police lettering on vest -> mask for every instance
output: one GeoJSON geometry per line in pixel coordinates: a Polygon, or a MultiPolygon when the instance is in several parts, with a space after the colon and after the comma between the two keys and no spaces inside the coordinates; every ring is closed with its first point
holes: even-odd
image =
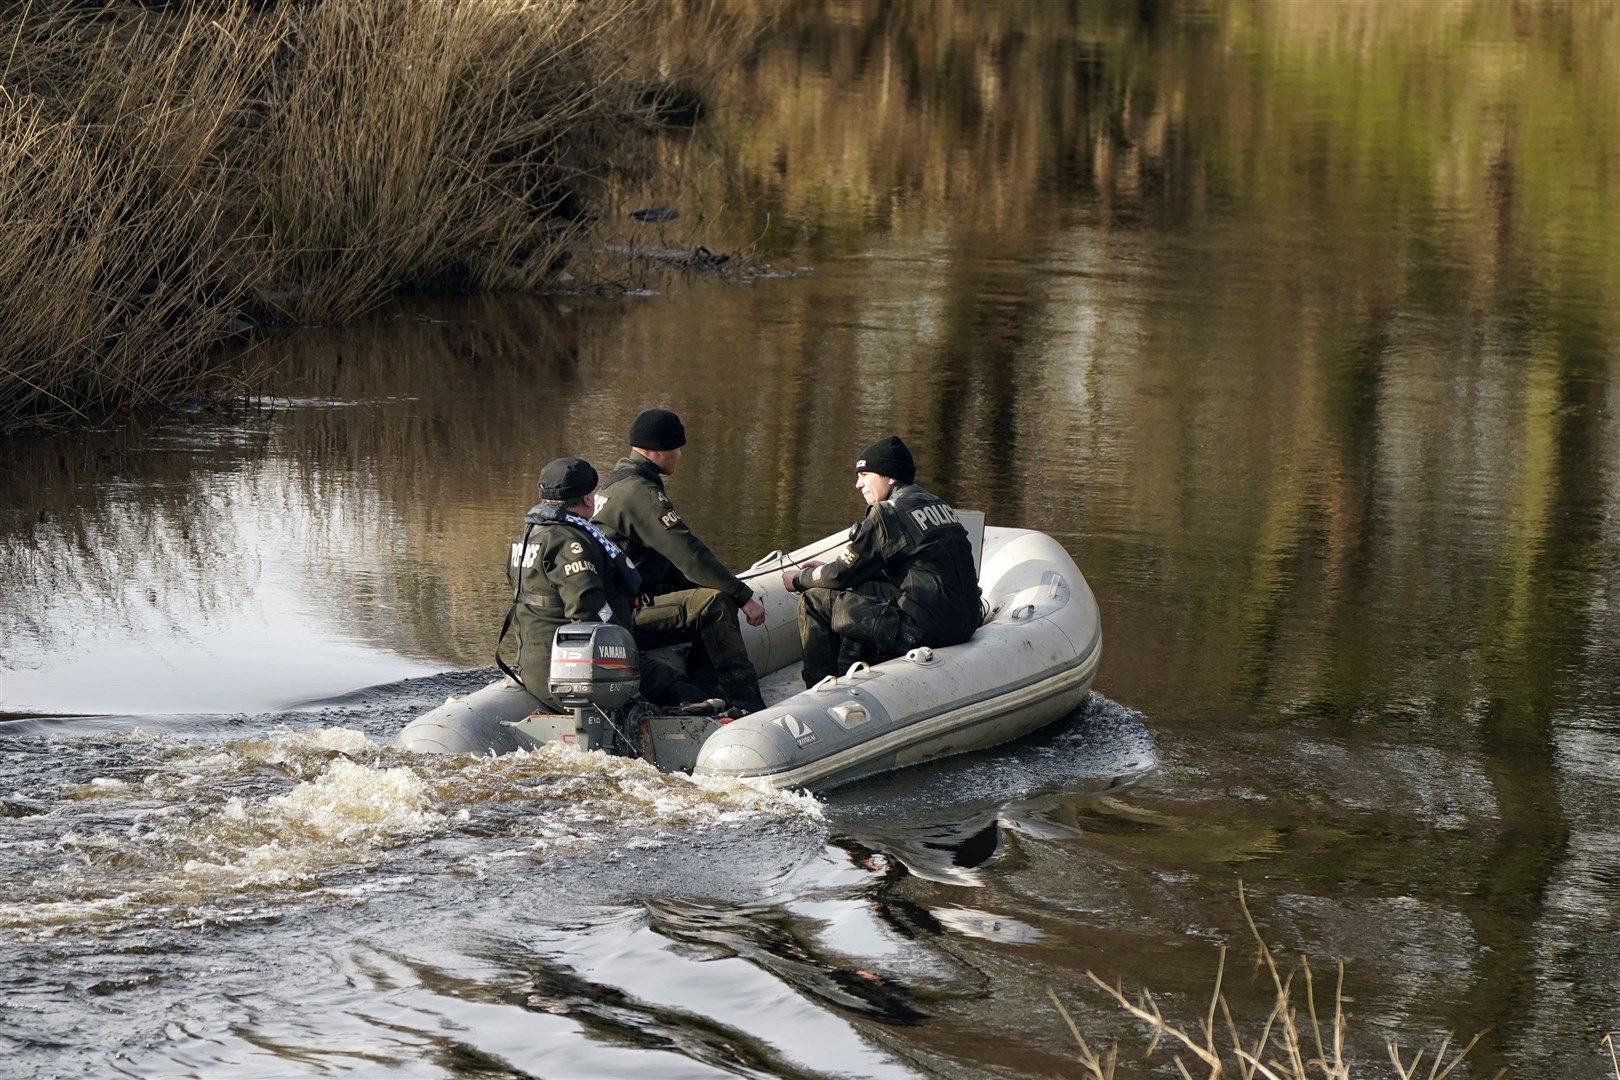
{"type": "Polygon", "coordinates": [[[938,503],[914,509],[909,512],[920,528],[926,530],[935,526],[955,523],[959,523],[959,517],[951,507],[942,503],[938,503]]]}

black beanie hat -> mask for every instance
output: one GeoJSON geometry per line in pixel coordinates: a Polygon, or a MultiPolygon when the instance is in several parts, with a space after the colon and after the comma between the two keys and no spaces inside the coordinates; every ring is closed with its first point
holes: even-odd
{"type": "Polygon", "coordinates": [[[632,422],[629,433],[629,444],[633,447],[658,451],[678,449],[686,444],[686,438],[683,424],[677,414],[667,409],[653,408],[639,413],[632,422]]]}
{"type": "Polygon", "coordinates": [[[594,490],[597,486],[598,474],[588,462],[578,458],[566,457],[553,460],[545,465],[540,472],[537,485],[539,497],[544,500],[572,503],[594,490]]]}
{"type": "Polygon", "coordinates": [[[864,451],[856,463],[856,472],[870,472],[893,478],[904,485],[915,481],[915,463],[909,450],[898,436],[891,435],[873,444],[864,451]]]}

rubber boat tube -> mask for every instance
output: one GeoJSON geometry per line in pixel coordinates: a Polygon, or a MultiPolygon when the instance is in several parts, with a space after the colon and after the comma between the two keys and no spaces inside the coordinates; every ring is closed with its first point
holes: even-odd
{"type": "MultiPolygon", "coordinates": [[[[741,626],[752,663],[765,679],[766,709],[722,726],[712,722],[697,732],[688,720],[664,742],[654,733],[655,758],[663,768],[690,768],[697,774],[762,779],[776,786],[825,789],[878,773],[1011,741],[1073,712],[1089,690],[1101,657],[1101,620],[1093,593],[1066,550],[1048,535],[1032,530],[984,527],[982,514],[960,511],[974,543],[988,616],[969,642],[945,648],[922,648],[873,666],[861,664],[802,690],[796,672],[802,657],[797,626],[798,597],[782,587],[781,570],[810,560],[829,561],[841,555],[848,534],[844,531],[786,554],[773,552],[741,574],[767,611],[761,627],[741,626]]],[[[394,740],[395,746],[436,753],[501,753],[534,748],[563,729],[534,713],[537,703],[523,688],[503,679],[469,695],[456,697],[410,724],[394,740]]]]}
{"type": "Polygon", "coordinates": [[[827,788],[874,774],[1016,739],[1075,710],[1088,692],[1101,658],[1101,626],[1095,598],[1067,552],[1047,535],[1029,530],[986,528],[983,537],[981,587],[990,615],[968,643],[946,648],[921,648],[872,667],[862,664],[720,729],[705,740],[697,756],[695,773],[765,778],[777,786],[827,788]]]}

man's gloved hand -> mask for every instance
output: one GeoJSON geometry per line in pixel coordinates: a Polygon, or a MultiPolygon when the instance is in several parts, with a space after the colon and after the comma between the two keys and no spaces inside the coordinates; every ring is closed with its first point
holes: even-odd
{"type": "Polygon", "coordinates": [[[790,592],[796,592],[801,591],[797,584],[798,575],[801,570],[811,570],[822,565],[821,561],[811,560],[798,567],[783,570],[783,584],[785,589],[790,592]]]}

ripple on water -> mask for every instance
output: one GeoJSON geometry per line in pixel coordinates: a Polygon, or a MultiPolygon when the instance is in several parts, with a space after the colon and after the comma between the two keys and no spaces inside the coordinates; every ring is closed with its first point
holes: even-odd
{"type": "Polygon", "coordinates": [[[288,730],[209,746],[129,733],[84,746],[93,774],[69,777],[54,791],[14,805],[0,849],[0,927],[53,934],[76,928],[108,930],[149,922],[244,916],[266,900],[313,894],[363,896],[421,872],[487,873],[490,866],[515,855],[531,866],[551,858],[597,854],[613,859],[663,845],[659,833],[690,834],[764,818],[819,819],[820,806],[812,797],[742,782],[663,775],[644,763],[553,747],[499,758],[413,757],[376,744],[362,733],[336,727],[301,732],[288,730]],[[452,855],[446,866],[426,866],[411,857],[421,845],[468,840],[458,854],[452,842],[435,850],[452,855]],[[410,866],[410,874],[378,874],[395,862],[410,866]]]}

